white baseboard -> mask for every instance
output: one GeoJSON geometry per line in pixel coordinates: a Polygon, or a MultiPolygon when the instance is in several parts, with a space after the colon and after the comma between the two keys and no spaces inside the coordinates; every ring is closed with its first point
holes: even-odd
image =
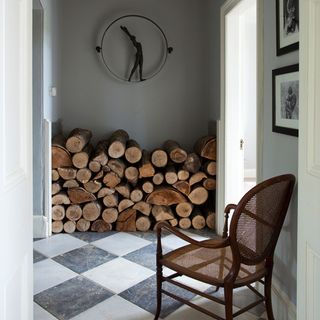
{"type": "Polygon", "coordinates": [[[33,218],[33,237],[36,238],[45,238],[49,236],[48,224],[48,220],[47,217],[40,215],[34,215],[33,218]]]}

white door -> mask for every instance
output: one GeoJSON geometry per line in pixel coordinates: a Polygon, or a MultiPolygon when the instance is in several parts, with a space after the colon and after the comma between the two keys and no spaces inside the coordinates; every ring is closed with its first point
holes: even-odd
{"type": "Polygon", "coordinates": [[[7,320],[32,320],[32,315],[32,175],[32,152],[31,133],[32,129],[31,122],[31,64],[31,15],[32,9],[30,0],[0,0],[0,128],[0,193],[1,215],[1,230],[0,234],[1,252],[0,277],[0,319],[7,320]]]}
{"type": "Polygon", "coordinates": [[[298,190],[299,194],[298,217],[298,256],[297,311],[299,320],[320,320],[320,93],[319,89],[320,83],[320,0],[304,0],[300,2],[300,78],[300,102],[299,137],[299,183],[298,190]]]}

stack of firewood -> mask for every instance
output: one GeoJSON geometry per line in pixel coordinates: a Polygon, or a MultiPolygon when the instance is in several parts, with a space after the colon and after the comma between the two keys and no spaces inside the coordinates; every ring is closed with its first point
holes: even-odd
{"type": "Polygon", "coordinates": [[[166,221],[173,226],[178,226],[184,229],[192,228],[201,229],[207,226],[214,229],[214,192],[216,185],[216,141],[214,137],[208,136],[199,139],[194,146],[194,152],[188,154],[177,142],[170,140],[166,141],[161,148],[149,152],[141,149],[140,145],[134,140],[130,139],[128,133],[123,130],[118,130],[113,133],[108,140],[99,141],[94,149],[90,142],[92,135],[91,131],[77,128],[72,131],[66,139],[63,135],[54,136],[52,144],[52,228],[53,233],[81,231],[93,231],[102,232],[114,229],[121,231],[146,231],[155,228],[160,221],[166,221]]]}

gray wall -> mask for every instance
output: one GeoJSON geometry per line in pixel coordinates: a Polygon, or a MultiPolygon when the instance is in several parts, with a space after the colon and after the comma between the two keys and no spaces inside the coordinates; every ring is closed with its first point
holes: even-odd
{"type": "MultiPolygon", "coordinates": [[[[263,174],[264,178],[283,173],[293,173],[297,178],[298,168],[298,138],[272,132],[272,70],[281,67],[297,63],[299,60],[298,52],[291,53],[280,57],[276,57],[276,22],[275,1],[264,0],[264,6],[265,14],[264,18],[265,36],[264,42],[265,46],[264,52],[265,56],[264,66],[265,68],[264,99],[264,137],[263,174]]],[[[275,268],[274,275],[281,284],[281,289],[285,291],[289,296],[292,302],[296,303],[296,287],[297,255],[297,192],[295,192],[288,215],[277,246],[275,258],[275,268]]]]}
{"type": "Polygon", "coordinates": [[[161,1],[151,0],[90,0],[59,1],[61,35],[62,61],[60,97],[60,107],[59,116],[61,117],[63,130],[67,132],[75,127],[84,127],[92,130],[95,138],[101,138],[118,128],[123,128],[146,148],[158,147],[165,140],[171,138],[176,140],[189,149],[198,137],[207,133],[209,119],[215,119],[217,113],[213,110],[219,106],[218,100],[215,96],[217,85],[213,83],[219,73],[219,59],[216,58],[219,46],[219,6],[222,1],[204,0],[165,0],[161,1]],[[175,48],[162,71],[155,77],[148,81],[137,84],[122,83],[114,79],[105,69],[99,60],[95,51],[97,35],[106,20],[127,13],[136,13],[144,15],[156,21],[163,29],[167,36],[169,44],[175,48]],[[211,14],[207,13],[210,7],[211,14]],[[212,71],[215,76],[211,76],[212,71]]]}

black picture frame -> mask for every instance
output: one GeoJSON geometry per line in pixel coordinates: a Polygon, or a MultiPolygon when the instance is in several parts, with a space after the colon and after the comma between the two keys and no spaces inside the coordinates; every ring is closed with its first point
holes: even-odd
{"type": "Polygon", "coordinates": [[[273,70],[272,75],[273,96],[272,109],[272,131],[275,132],[298,137],[299,111],[299,63],[294,65],[288,66],[273,70]]]}
{"type": "Polygon", "coordinates": [[[276,28],[277,50],[277,56],[283,55],[297,50],[299,49],[299,0],[276,0],[276,28]]]}

